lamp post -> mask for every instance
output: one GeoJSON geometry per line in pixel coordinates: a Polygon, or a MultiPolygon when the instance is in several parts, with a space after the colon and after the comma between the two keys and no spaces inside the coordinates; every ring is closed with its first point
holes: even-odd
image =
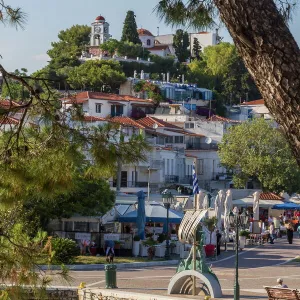
{"type": "Polygon", "coordinates": [[[167,193],[169,194],[164,194],[162,195],[163,199],[163,203],[165,207],[167,210],[167,233],[166,246],[165,259],[168,260],[170,259],[170,249],[169,232],[169,211],[170,207],[173,202],[173,197],[171,193],[167,193]]]}
{"type": "Polygon", "coordinates": [[[236,254],[235,261],[235,273],[234,294],[234,300],[239,300],[240,298],[240,288],[238,280],[238,269],[239,259],[238,255],[239,241],[239,229],[247,224],[248,220],[248,216],[245,212],[244,210],[242,214],[239,214],[239,211],[237,207],[235,207],[234,210],[229,213],[229,221],[231,226],[235,228],[236,236],[235,243],[235,256],[236,254]]]}

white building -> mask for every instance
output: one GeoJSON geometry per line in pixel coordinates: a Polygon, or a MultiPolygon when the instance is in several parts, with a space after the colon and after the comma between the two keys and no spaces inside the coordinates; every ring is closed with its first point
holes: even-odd
{"type": "Polygon", "coordinates": [[[145,29],[142,28],[137,30],[138,32],[139,37],[142,43],[142,46],[151,52],[152,54],[157,55],[163,57],[169,56],[173,54],[170,48],[171,46],[167,44],[162,44],[156,41],[155,38],[151,32],[145,29]]]}
{"type": "Polygon", "coordinates": [[[229,109],[229,117],[232,119],[242,121],[246,121],[250,119],[258,117],[262,117],[267,120],[272,120],[273,118],[270,113],[268,109],[265,105],[265,103],[263,99],[258,99],[260,100],[256,100],[245,102],[244,102],[239,105],[234,106],[229,109]]]}
{"type": "Polygon", "coordinates": [[[85,115],[103,118],[118,116],[131,116],[131,115],[135,108],[138,108],[145,111],[152,108],[153,104],[152,100],[148,99],[141,99],[131,96],[111,94],[107,93],[95,92],[81,92],[72,96],[65,97],[62,101],[65,109],[71,108],[74,104],[82,106],[82,110],[85,115]]]}

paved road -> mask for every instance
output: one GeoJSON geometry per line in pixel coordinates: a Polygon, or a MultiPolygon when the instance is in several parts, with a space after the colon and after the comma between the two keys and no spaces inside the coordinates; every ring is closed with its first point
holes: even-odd
{"type": "MultiPolygon", "coordinates": [[[[240,262],[239,275],[239,280],[241,288],[241,299],[267,299],[263,286],[271,286],[276,284],[276,280],[279,276],[284,279],[285,284],[292,288],[300,288],[300,280],[299,263],[297,267],[288,261],[300,255],[300,239],[294,238],[294,245],[289,245],[285,239],[276,240],[274,245],[269,244],[249,249],[240,253],[239,258],[240,262]]],[[[131,291],[152,294],[157,294],[166,295],[166,290],[170,279],[175,273],[176,267],[155,267],[144,269],[131,269],[118,271],[117,277],[119,290],[131,291]]],[[[232,299],[234,278],[234,265],[235,259],[234,255],[230,255],[223,259],[212,263],[212,267],[219,279],[223,290],[224,299],[232,299]]],[[[78,271],[69,273],[74,278],[70,285],[77,287],[80,282],[86,282],[88,287],[101,288],[105,288],[105,276],[103,271],[78,271]]],[[[67,284],[55,280],[54,285],[65,285],[67,284]]]]}

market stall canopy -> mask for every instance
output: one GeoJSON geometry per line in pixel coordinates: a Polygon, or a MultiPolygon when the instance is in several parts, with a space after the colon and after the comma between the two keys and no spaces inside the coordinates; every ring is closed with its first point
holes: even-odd
{"type": "Polygon", "coordinates": [[[295,203],[290,202],[286,202],[288,203],[278,204],[275,205],[271,208],[274,209],[286,210],[291,209],[296,209],[300,210],[300,205],[295,203]]]}
{"type": "MultiPolygon", "coordinates": [[[[233,200],[233,206],[242,207],[252,207],[253,205],[254,199],[252,198],[245,198],[243,199],[237,200],[233,200]]],[[[261,200],[260,198],[259,203],[259,207],[264,208],[272,208],[274,205],[279,204],[284,204],[284,202],[280,200],[261,200]]]]}
{"type": "MultiPolygon", "coordinates": [[[[152,202],[149,204],[146,203],[145,210],[146,218],[146,222],[161,223],[165,223],[167,219],[167,209],[161,204],[156,202],[152,202]]],[[[180,224],[181,221],[183,217],[183,213],[170,209],[169,210],[169,223],[180,224]]],[[[136,223],[137,221],[137,211],[133,211],[129,213],[119,217],[119,222],[136,223]]]]}

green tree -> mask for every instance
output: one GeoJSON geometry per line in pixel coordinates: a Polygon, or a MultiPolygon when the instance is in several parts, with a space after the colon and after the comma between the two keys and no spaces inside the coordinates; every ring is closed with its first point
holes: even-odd
{"type": "Polygon", "coordinates": [[[120,85],[122,83],[126,81],[126,77],[122,70],[120,65],[118,62],[111,60],[96,60],[98,61],[91,60],[93,61],[88,61],[73,69],[69,72],[68,81],[72,88],[77,89],[92,89],[96,91],[115,91],[120,85]]]}
{"type": "Polygon", "coordinates": [[[111,57],[112,56],[116,53],[116,52],[119,47],[120,43],[118,40],[114,39],[109,39],[109,40],[100,45],[100,49],[103,51],[107,51],[111,57]]]}
{"type": "Polygon", "coordinates": [[[193,57],[198,60],[201,58],[202,47],[201,46],[198,39],[196,38],[194,38],[193,45],[193,57]]]}
{"type": "Polygon", "coordinates": [[[214,18],[218,15],[226,26],[249,72],[253,77],[267,106],[275,119],[282,127],[299,166],[300,166],[300,116],[299,111],[300,99],[298,93],[300,89],[300,60],[300,49],[286,24],[297,1],[289,0],[285,1],[273,0],[230,0],[226,1],[216,0],[192,0],[186,1],[160,0],[156,8],[159,17],[164,19],[167,24],[175,26],[185,26],[199,29],[214,27],[217,23],[214,18]]]}
{"type": "Polygon", "coordinates": [[[119,46],[117,51],[120,56],[129,56],[127,57],[132,58],[136,59],[138,57],[145,59],[149,57],[150,52],[139,44],[135,44],[131,42],[121,42],[119,45],[119,46]]]}
{"type": "Polygon", "coordinates": [[[104,214],[111,208],[112,208],[115,202],[115,196],[114,192],[110,190],[109,184],[103,179],[87,178],[80,176],[76,182],[74,190],[67,194],[58,194],[53,198],[40,197],[39,195],[33,195],[33,197],[28,197],[24,204],[24,209],[27,213],[27,219],[34,222],[35,226],[38,228],[42,227],[45,230],[47,230],[47,225],[51,219],[69,218],[76,214],[83,216],[99,216],[104,214]]]}
{"type": "Polygon", "coordinates": [[[278,129],[272,126],[273,124],[261,118],[257,118],[252,121],[242,123],[241,125],[235,126],[230,128],[228,133],[224,135],[222,142],[219,146],[219,153],[221,164],[228,169],[233,171],[234,177],[234,182],[237,187],[244,187],[247,181],[251,178],[258,180],[264,190],[275,192],[279,192],[284,190],[290,193],[299,191],[300,170],[297,166],[296,161],[291,152],[288,144],[282,132],[278,129]]]}
{"type": "Polygon", "coordinates": [[[47,53],[51,59],[49,64],[51,68],[57,70],[67,66],[69,67],[74,66],[78,66],[80,63],[78,59],[82,52],[86,50],[89,43],[89,36],[91,32],[91,27],[84,25],[75,25],[70,28],[59,32],[58,36],[59,42],[51,42],[52,49],[48,50],[47,53]]]}
{"type": "Polygon", "coordinates": [[[137,25],[135,20],[135,16],[133,11],[128,11],[124,22],[121,40],[123,42],[131,42],[135,44],[141,44],[137,30],[137,25]]]}
{"type": "Polygon", "coordinates": [[[173,38],[173,46],[175,50],[175,53],[177,57],[179,62],[185,62],[190,56],[190,52],[188,48],[190,43],[189,42],[189,37],[188,33],[180,29],[179,28],[176,32],[176,33],[173,38]]]}
{"type": "MultiPolygon", "coordinates": [[[[15,101],[16,100],[22,100],[26,98],[29,98],[29,93],[20,82],[12,80],[8,80],[7,83],[3,84],[2,88],[1,95],[4,98],[8,98],[8,97],[15,101]]],[[[23,68],[22,67],[21,72],[18,69],[13,72],[16,76],[26,77],[28,72],[27,69],[23,68]]]]}

